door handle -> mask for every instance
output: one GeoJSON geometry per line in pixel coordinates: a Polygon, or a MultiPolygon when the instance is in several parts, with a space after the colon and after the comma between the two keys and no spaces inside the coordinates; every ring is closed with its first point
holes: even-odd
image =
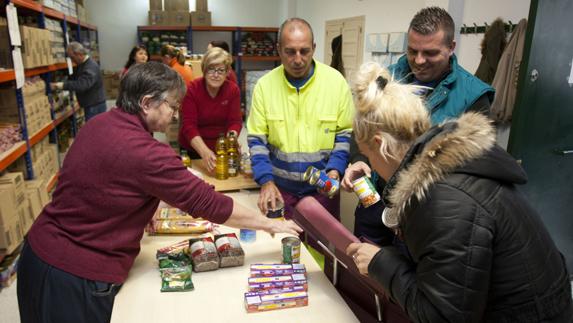
{"type": "Polygon", "coordinates": [[[555,150],[555,154],[556,152],[557,154],[562,156],[573,155],[573,150],[555,150]]]}

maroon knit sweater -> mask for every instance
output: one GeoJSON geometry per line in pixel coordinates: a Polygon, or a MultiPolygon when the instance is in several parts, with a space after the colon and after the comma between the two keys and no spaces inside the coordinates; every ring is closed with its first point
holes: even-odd
{"type": "Polygon", "coordinates": [[[190,213],[203,217],[217,223],[224,223],[231,214],[233,206],[232,199],[214,191],[212,187],[186,170],[172,148],[155,140],[148,131],[144,122],[138,115],[131,115],[116,108],[90,120],[79,132],[64,161],[52,202],[46,206],[30,230],[27,239],[34,252],[48,264],[67,272],[87,279],[118,283],[124,282],[140,249],[140,241],[146,226],[161,200],[190,213]]]}

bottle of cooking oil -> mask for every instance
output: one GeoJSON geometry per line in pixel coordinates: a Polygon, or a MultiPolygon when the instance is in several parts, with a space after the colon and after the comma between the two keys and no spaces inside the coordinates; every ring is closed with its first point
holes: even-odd
{"type": "Polygon", "coordinates": [[[238,152],[238,141],[235,133],[231,132],[227,139],[227,149],[228,167],[228,171],[229,177],[234,177],[238,175],[239,169],[240,158],[238,152]]]}
{"type": "Polygon", "coordinates": [[[215,175],[216,179],[222,180],[227,179],[229,175],[228,172],[227,144],[225,136],[223,133],[220,133],[218,138],[216,142],[216,160],[215,175]]]}
{"type": "Polygon", "coordinates": [[[191,159],[190,158],[187,152],[187,151],[182,149],[181,152],[181,158],[184,165],[186,167],[190,168],[192,165],[191,159]]]}

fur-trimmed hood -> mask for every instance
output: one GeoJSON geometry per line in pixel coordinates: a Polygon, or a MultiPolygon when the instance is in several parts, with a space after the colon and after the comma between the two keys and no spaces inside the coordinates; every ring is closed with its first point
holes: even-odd
{"type": "Polygon", "coordinates": [[[495,144],[495,130],[488,119],[482,115],[474,113],[466,113],[456,120],[448,122],[432,128],[416,140],[404,158],[399,168],[388,182],[383,194],[387,207],[384,212],[383,218],[386,225],[390,227],[398,226],[403,216],[404,212],[413,200],[422,201],[433,184],[442,181],[451,173],[460,173],[492,179],[502,182],[521,184],[526,183],[526,176],[523,170],[512,157],[495,144]]]}

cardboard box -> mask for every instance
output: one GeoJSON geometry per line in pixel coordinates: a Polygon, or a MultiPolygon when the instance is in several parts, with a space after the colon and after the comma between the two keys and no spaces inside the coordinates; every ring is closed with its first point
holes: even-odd
{"type": "Polygon", "coordinates": [[[208,12],[208,0],[196,0],[196,4],[195,11],[200,12],[208,12]]]}
{"type": "Polygon", "coordinates": [[[16,196],[12,185],[0,185],[0,226],[5,226],[17,220],[17,215],[16,208],[17,210],[16,196]]]}
{"type": "Polygon", "coordinates": [[[156,10],[161,11],[163,10],[163,1],[161,0],[149,0],[149,10],[152,11],[156,10]]]}
{"type": "Polygon", "coordinates": [[[189,0],[164,0],[164,10],[167,11],[184,11],[189,12],[189,0]]]}
{"type": "Polygon", "coordinates": [[[167,25],[167,20],[168,22],[167,16],[167,12],[163,11],[154,10],[150,10],[148,14],[148,25],[167,25]]]}
{"type": "Polygon", "coordinates": [[[191,26],[211,26],[211,12],[203,12],[193,11],[195,12],[191,12],[191,26]]]}
{"type": "Polygon", "coordinates": [[[19,245],[23,239],[23,235],[20,221],[15,221],[5,226],[0,226],[0,249],[4,249],[4,253],[9,254],[13,252],[19,245]]]}
{"type": "Polygon", "coordinates": [[[190,21],[189,11],[168,11],[167,14],[168,19],[168,23],[166,23],[170,26],[188,26],[190,21]]]}

